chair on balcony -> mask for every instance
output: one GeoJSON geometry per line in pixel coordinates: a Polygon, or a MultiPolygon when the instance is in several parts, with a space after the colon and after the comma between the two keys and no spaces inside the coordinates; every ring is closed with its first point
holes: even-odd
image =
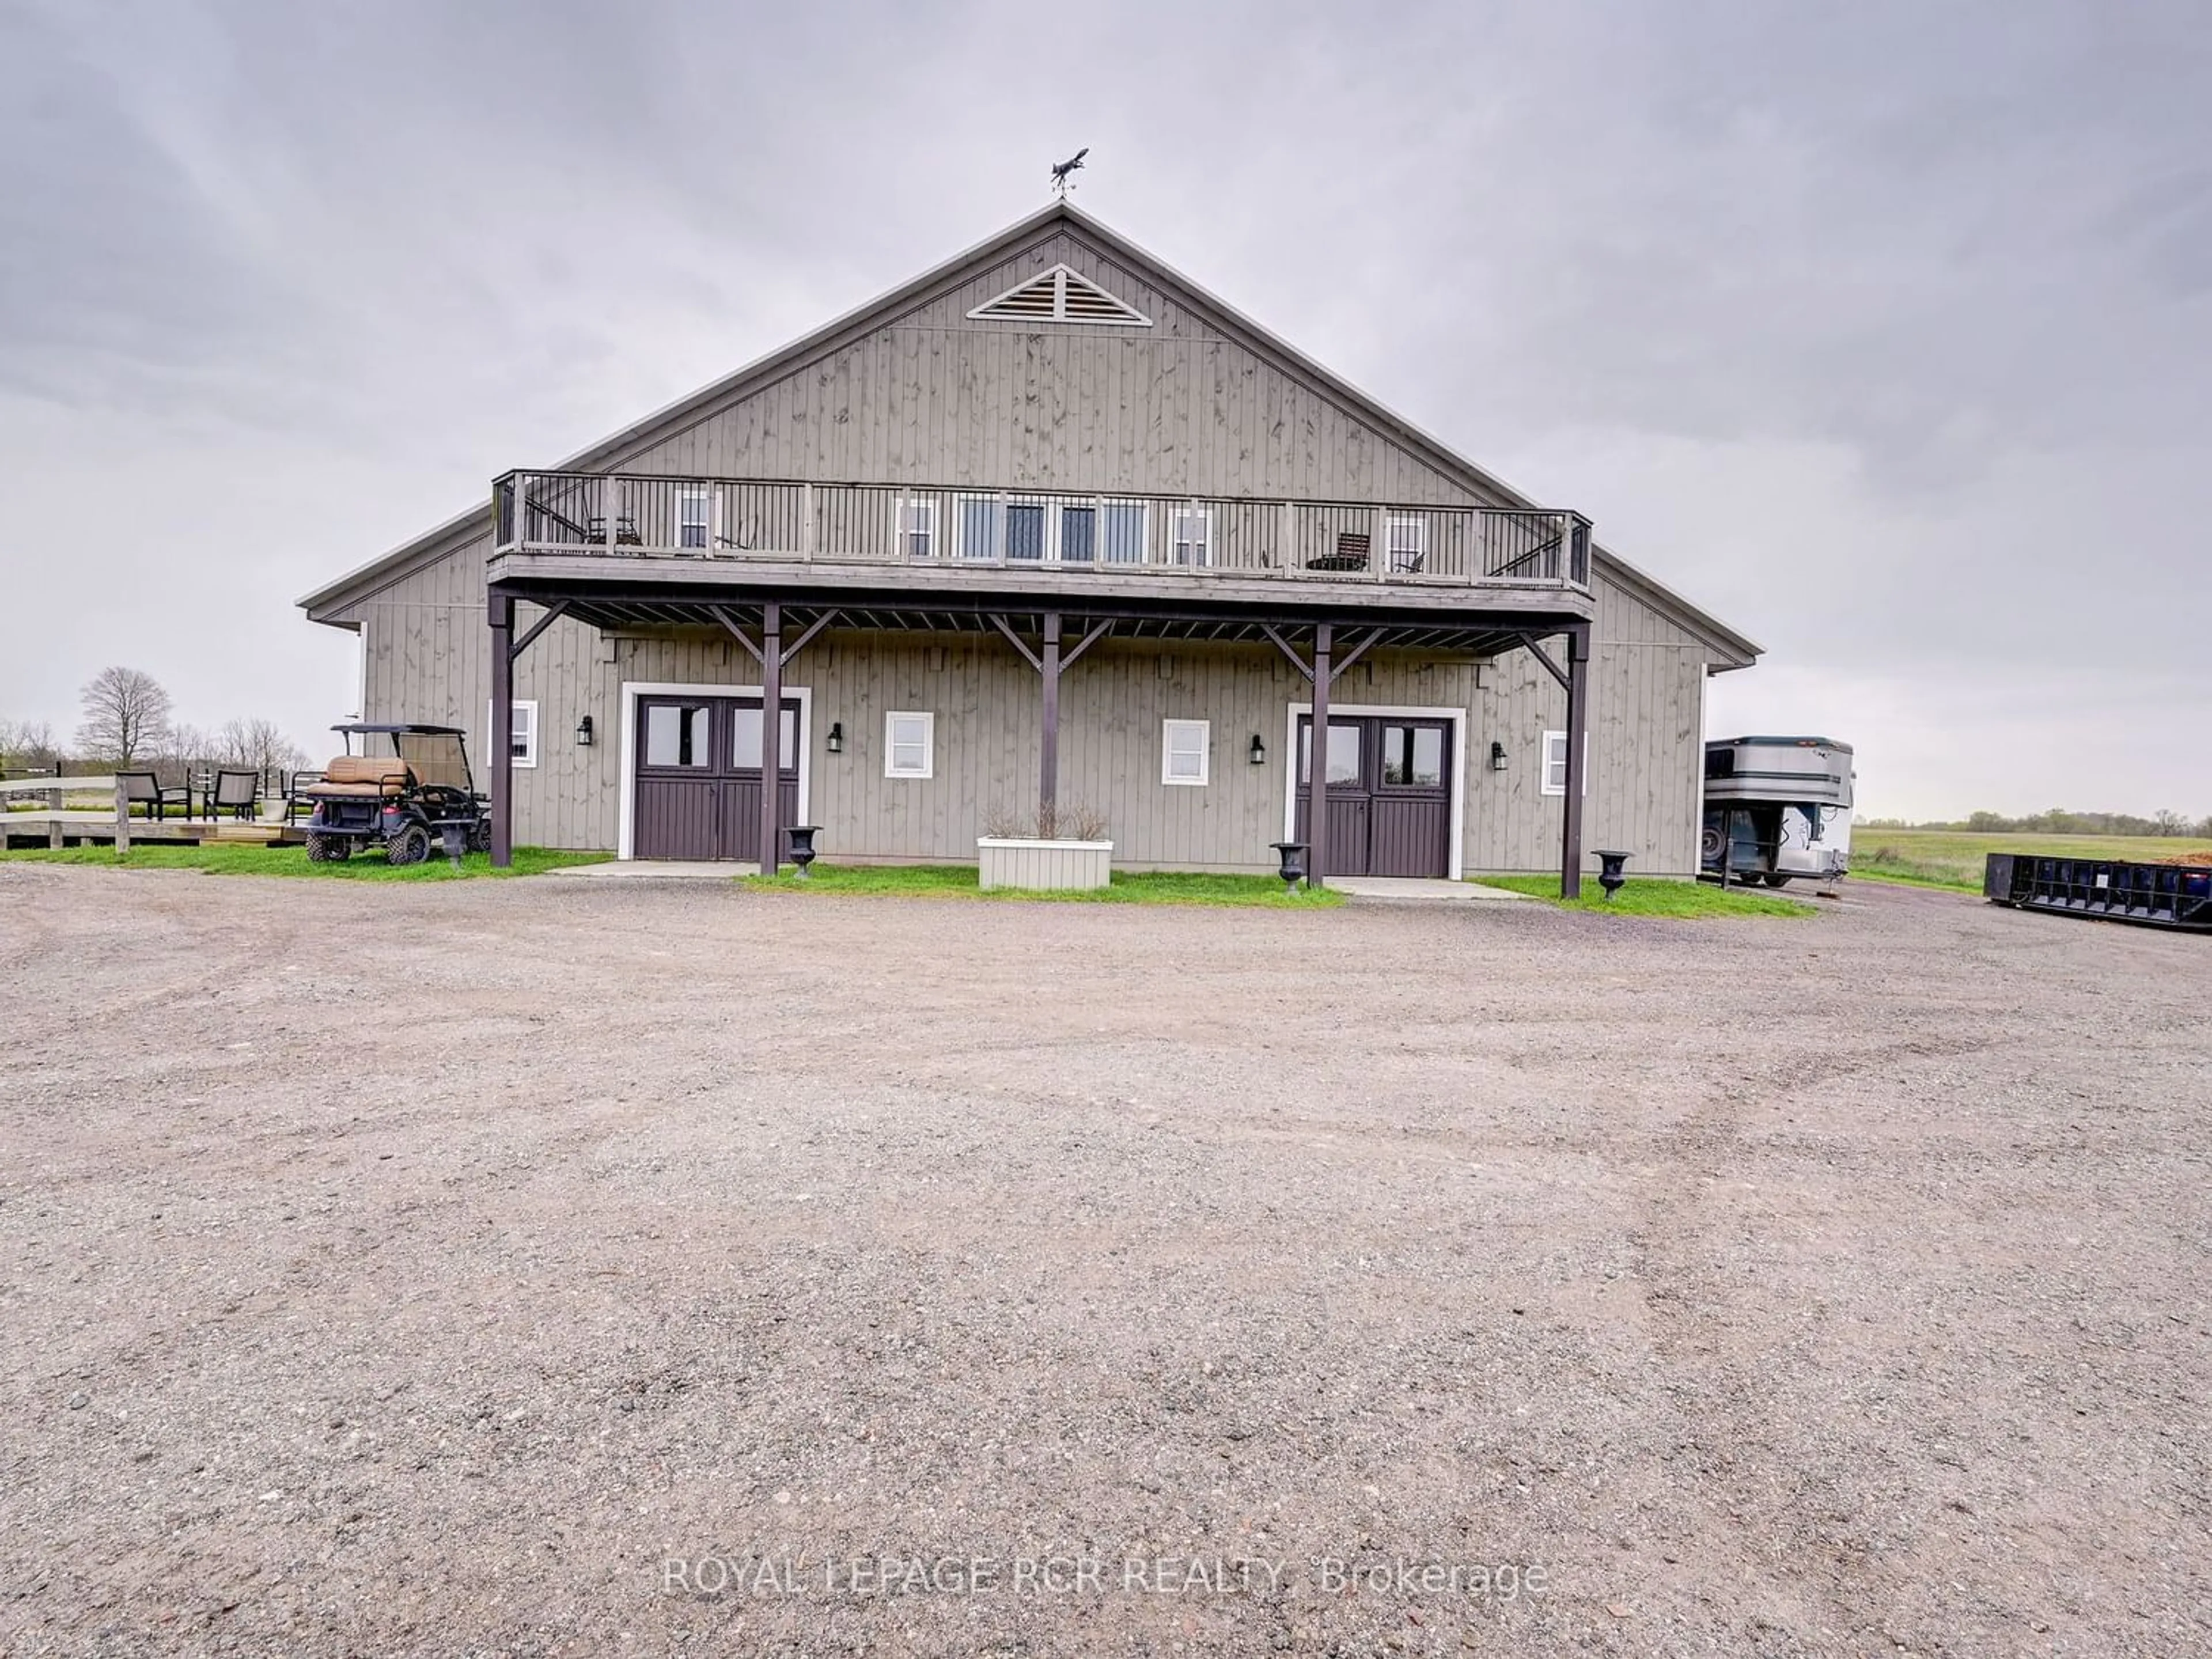
{"type": "Polygon", "coordinates": [[[203,792],[202,805],[210,817],[227,812],[237,820],[250,821],[258,816],[261,778],[258,771],[221,769],[215,771],[212,787],[203,792]]]}
{"type": "Polygon", "coordinates": [[[166,816],[167,806],[173,801],[183,805],[189,817],[191,808],[191,794],[188,787],[161,787],[155,772],[149,771],[118,771],[115,775],[125,793],[126,813],[131,807],[144,806],[146,817],[157,821],[166,816]]]}
{"type": "MultiPolygon", "coordinates": [[[[617,546],[642,546],[642,539],[637,529],[634,515],[620,514],[615,518],[614,544],[617,546]]],[[[587,542],[596,544],[605,544],[607,540],[607,521],[605,516],[594,515],[587,520],[587,542]]]]}
{"type": "Polygon", "coordinates": [[[1316,555],[1307,560],[1307,568],[1313,570],[1343,572],[1364,571],[1369,564],[1370,538],[1364,532],[1342,532],[1337,537],[1334,552],[1316,555]]]}

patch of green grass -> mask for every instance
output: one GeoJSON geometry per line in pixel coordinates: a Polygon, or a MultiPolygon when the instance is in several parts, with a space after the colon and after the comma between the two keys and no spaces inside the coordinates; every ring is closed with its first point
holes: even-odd
{"type": "Polygon", "coordinates": [[[1343,903],[1343,896],[1333,890],[1286,892],[1283,883],[1275,877],[1165,872],[1113,872],[1107,889],[1078,891],[1033,891],[1023,890],[981,890],[976,867],[964,865],[880,866],[830,865],[817,862],[803,881],[793,873],[742,878],[744,885],[757,889],[837,894],[1024,900],[1086,903],[1141,903],[1297,908],[1325,908],[1343,903]]]}
{"type": "Polygon", "coordinates": [[[2212,851],[2212,843],[2200,838],[1995,833],[1865,828],[1854,829],[1850,865],[1850,878],[1942,888],[1978,894],[1982,890],[1986,855],[1993,852],[2154,861],[2212,851]]]}
{"type": "Polygon", "coordinates": [[[1559,878],[1549,875],[1492,875],[1476,878],[1481,884],[1531,895],[1565,909],[1634,915],[1698,918],[1736,916],[1802,916],[1817,914],[1814,905],[1767,892],[1754,892],[1697,881],[1632,878],[1611,902],[1607,901],[1594,876],[1584,877],[1583,897],[1572,902],[1561,899],[1559,878]]]}
{"type": "Polygon", "coordinates": [[[359,854],[342,863],[313,864],[307,860],[304,848],[216,843],[200,845],[173,843],[137,845],[119,861],[111,847],[82,845],[63,849],[34,849],[0,852],[0,860],[134,869],[193,869],[212,874],[310,878],[375,881],[429,881],[538,874],[556,868],[606,861],[611,854],[525,847],[514,848],[512,868],[495,870],[487,854],[466,854],[458,872],[441,853],[420,865],[393,867],[380,854],[359,854]]]}

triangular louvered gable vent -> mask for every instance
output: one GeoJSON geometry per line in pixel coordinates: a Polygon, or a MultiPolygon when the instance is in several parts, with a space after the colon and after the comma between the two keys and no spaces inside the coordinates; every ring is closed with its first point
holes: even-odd
{"type": "Polygon", "coordinates": [[[1027,280],[966,313],[971,319],[1031,321],[1043,320],[1138,326],[1152,326],[1150,318],[1062,263],[1027,280]]]}

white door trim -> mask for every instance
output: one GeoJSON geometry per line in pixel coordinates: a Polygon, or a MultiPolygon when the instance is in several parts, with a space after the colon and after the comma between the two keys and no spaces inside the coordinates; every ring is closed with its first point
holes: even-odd
{"type": "MultiPolygon", "coordinates": [[[[634,858],[635,768],[633,763],[638,699],[643,696],[696,695],[719,697],[763,696],[763,688],[757,684],[749,685],[709,683],[621,682],[620,688],[619,818],[617,858],[625,860],[634,858]]],[[[798,702],[798,816],[801,823],[807,821],[811,803],[811,688],[786,684],[781,689],[783,697],[798,702]]]]}
{"type": "MultiPolygon", "coordinates": [[[[1456,881],[1462,878],[1468,709],[1460,707],[1342,703],[1331,700],[1329,714],[1353,718],[1390,717],[1447,720],[1452,724],[1453,778],[1451,788],[1448,878],[1456,881]]],[[[1285,750],[1286,757],[1282,839],[1294,839],[1299,755],[1297,735],[1299,720],[1311,716],[1313,710],[1311,701],[1289,703],[1285,750]]],[[[1325,738],[1321,746],[1325,755],[1325,738]]]]}

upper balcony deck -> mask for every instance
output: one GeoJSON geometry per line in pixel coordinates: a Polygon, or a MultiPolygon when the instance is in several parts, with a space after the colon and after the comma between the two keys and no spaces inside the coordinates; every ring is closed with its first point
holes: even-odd
{"type": "Polygon", "coordinates": [[[514,471],[495,481],[494,576],[513,582],[752,587],[799,580],[811,589],[911,592],[922,604],[969,594],[1019,594],[1079,605],[1086,599],[1341,611],[1589,612],[1590,521],[1571,511],[825,483],[514,471]]]}

